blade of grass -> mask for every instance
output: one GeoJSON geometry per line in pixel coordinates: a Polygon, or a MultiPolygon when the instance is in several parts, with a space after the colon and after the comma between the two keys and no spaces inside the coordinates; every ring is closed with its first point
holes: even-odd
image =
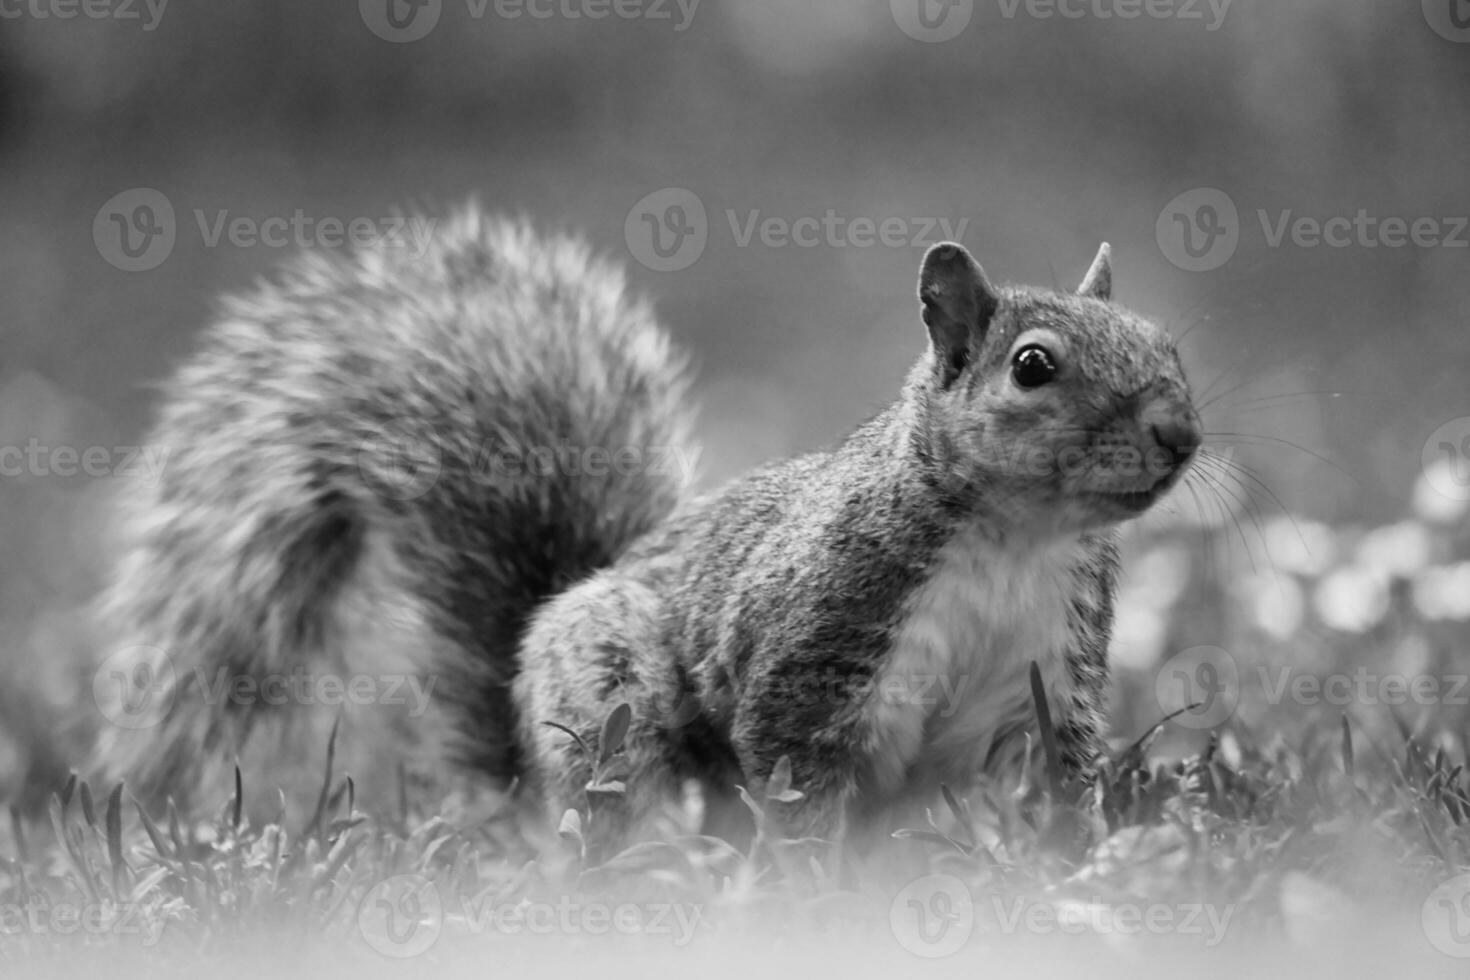
{"type": "MultiPolygon", "coordinates": [[[[328,739],[324,775],[315,811],[305,830],[307,835],[318,834],[324,825],[323,818],[328,806],[332,790],[332,775],[335,763],[336,743],[340,728],[341,714],[339,713],[335,720],[328,739]]],[[[325,847],[325,841],[321,842],[325,847]]]]}
{"type": "Polygon", "coordinates": [[[1054,798],[1060,798],[1062,794],[1062,774],[1060,754],[1046,693],[1039,666],[1034,660],[1030,666],[1030,684],[1047,767],[1049,788],[1054,798]]]}
{"type": "Polygon", "coordinates": [[[106,815],[106,833],[109,857],[113,873],[113,888],[115,895],[120,897],[122,893],[122,883],[130,869],[123,854],[122,831],[122,801],[124,786],[120,781],[109,794],[106,815]]]}
{"type": "Polygon", "coordinates": [[[243,782],[241,769],[238,760],[234,766],[234,794],[231,813],[231,828],[234,833],[238,834],[242,823],[243,805],[243,782]]]}

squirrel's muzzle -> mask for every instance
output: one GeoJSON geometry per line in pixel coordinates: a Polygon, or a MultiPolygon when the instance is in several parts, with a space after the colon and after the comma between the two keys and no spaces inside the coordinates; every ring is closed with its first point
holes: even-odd
{"type": "Polygon", "coordinates": [[[1145,410],[1143,421],[1156,444],[1170,458],[1174,470],[1180,470],[1189,463],[1202,443],[1202,431],[1199,419],[1192,407],[1163,404],[1156,409],[1154,405],[1145,410]]]}
{"type": "Polygon", "coordinates": [[[1197,413],[1187,401],[1168,395],[1157,395],[1140,404],[1094,436],[1090,455],[1091,463],[1078,488],[1103,507],[1108,515],[1134,515],[1147,509],[1175,484],[1191,462],[1202,442],[1202,429],[1197,413]]]}

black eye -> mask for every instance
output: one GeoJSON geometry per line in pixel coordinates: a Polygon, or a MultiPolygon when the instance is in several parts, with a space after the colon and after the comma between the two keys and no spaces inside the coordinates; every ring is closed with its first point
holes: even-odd
{"type": "Polygon", "coordinates": [[[1012,370],[1014,381],[1022,388],[1035,388],[1050,382],[1057,373],[1056,365],[1049,352],[1038,346],[1028,346],[1017,352],[1013,361],[1012,370]]]}

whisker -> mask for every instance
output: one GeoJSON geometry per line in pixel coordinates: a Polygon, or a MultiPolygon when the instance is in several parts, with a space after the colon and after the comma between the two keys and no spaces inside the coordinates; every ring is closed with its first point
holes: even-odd
{"type": "Polygon", "coordinates": [[[1213,536],[1210,532],[1209,521],[1197,487],[1192,483],[1190,478],[1196,474],[1192,470],[1186,477],[1182,485],[1190,494],[1193,499],[1200,518],[1200,532],[1204,540],[1204,546],[1206,565],[1213,570],[1217,567],[1213,553],[1213,536]]]}
{"type": "MultiPolygon", "coordinates": [[[[1218,491],[1229,495],[1246,515],[1255,529],[1268,563],[1274,573],[1275,563],[1269,548],[1269,543],[1260,522],[1254,500],[1252,499],[1249,487],[1239,482],[1239,477],[1227,468],[1216,474],[1213,481],[1218,491]],[[1232,477],[1237,481],[1238,489],[1223,481],[1226,476],[1232,477]]],[[[1245,544],[1243,531],[1237,518],[1237,530],[1241,532],[1242,543],[1245,544]]],[[[1256,571],[1255,564],[1252,557],[1252,569],[1256,571]]],[[[1247,545],[1247,552],[1249,557],[1249,549],[1247,545]]]]}
{"type": "MultiPolygon", "coordinates": [[[[1176,323],[1180,322],[1213,301],[1222,293],[1228,290],[1233,290],[1238,284],[1235,279],[1224,279],[1210,289],[1192,306],[1181,314],[1176,323]]],[[[1175,339],[1175,345],[1179,346],[1197,327],[1207,322],[1214,316],[1213,312],[1206,312],[1197,317],[1186,330],[1175,339]]]]}
{"type": "Polygon", "coordinates": [[[1235,409],[1267,402],[1308,397],[1323,397],[1338,398],[1350,393],[1338,390],[1316,390],[1269,395],[1251,399],[1225,407],[1235,409]]]}
{"type": "Polygon", "coordinates": [[[1230,438],[1263,441],[1295,449],[1312,457],[1332,467],[1355,484],[1361,486],[1361,481],[1329,458],[1296,443],[1278,437],[1256,434],[1216,431],[1207,431],[1202,434],[1207,438],[1230,438]]]}
{"type": "MultiPolygon", "coordinates": [[[[1219,382],[1238,370],[1242,365],[1256,355],[1251,351],[1235,361],[1205,389],[1201,392],[1196,400],[1200,411],[1233,393],[1248,387],[1268,381],[1279,375],[1295,369],[1292,363],[1278,363],[1263,374],[1257,374],[1211,397],[1210,393],[1219,382]]],[[[1294,360],[1305,354],[1305,347],[1300,345],[1282,352],[1281,357],[1294,360]]]]}
{"type": "Polygon", "coordinates": [[[1290,523],[1305,551],[1311,555],[1311,549],[1293,513],[1285,505],[1259,474],[1251,467],[1244,463],[1215,454],[1205,450],[1204,455],[1210,460],[1223,467],[1238,480],[1248,479],[1265,494],[1290,523]]]}
{"type": "MultiPolygon", "coordinates": [[[[1235,529],[1254,572],[1256,568],[1253,555],[1236,512],[1236,508],[1231,506],[1225,495],[1229,491],[1217,477],[1213,478],[1202,471],[1206,486],[1216,497],[1222,508],[1223,512],[1235,529]]],[[[1242,506],[1240,499],[1236,494],[1230,492],[1230,497],[1237,506],[1242,506]]],[[[1257,528],[1259,534],[1259,524],[1257,528]]]]}

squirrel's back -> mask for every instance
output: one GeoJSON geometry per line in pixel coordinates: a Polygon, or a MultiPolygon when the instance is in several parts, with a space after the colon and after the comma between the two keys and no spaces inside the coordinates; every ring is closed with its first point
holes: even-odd
{"type": "Polygon", "coordinates": [[[199,348],[172,377],[150,441],[170,454],[159,480],[125,500],[121,558],[104,615],[112,654],[97,691],[105,717],[101,754],[107,768],[153,796],[197,787],[203,759],[237,751],[262,720],[311,720],[309,729],[275,725],[276,739],[263,739],[265,762],[336,725],[338,712],[414,741],[448,739],[431,747],[474,770],[507,780],[518,770],[508,689],[522,626],[540,600],[611,561],[673,509],[689,474],[669,462],[690,460],[684,366],[645,301],[631,294],[621,271],[571,237],[540,237],[530,227],[469,210],[436,229],[424,254],[389,248],[303,255],[273,280],[227,302],[199,348]]]}

